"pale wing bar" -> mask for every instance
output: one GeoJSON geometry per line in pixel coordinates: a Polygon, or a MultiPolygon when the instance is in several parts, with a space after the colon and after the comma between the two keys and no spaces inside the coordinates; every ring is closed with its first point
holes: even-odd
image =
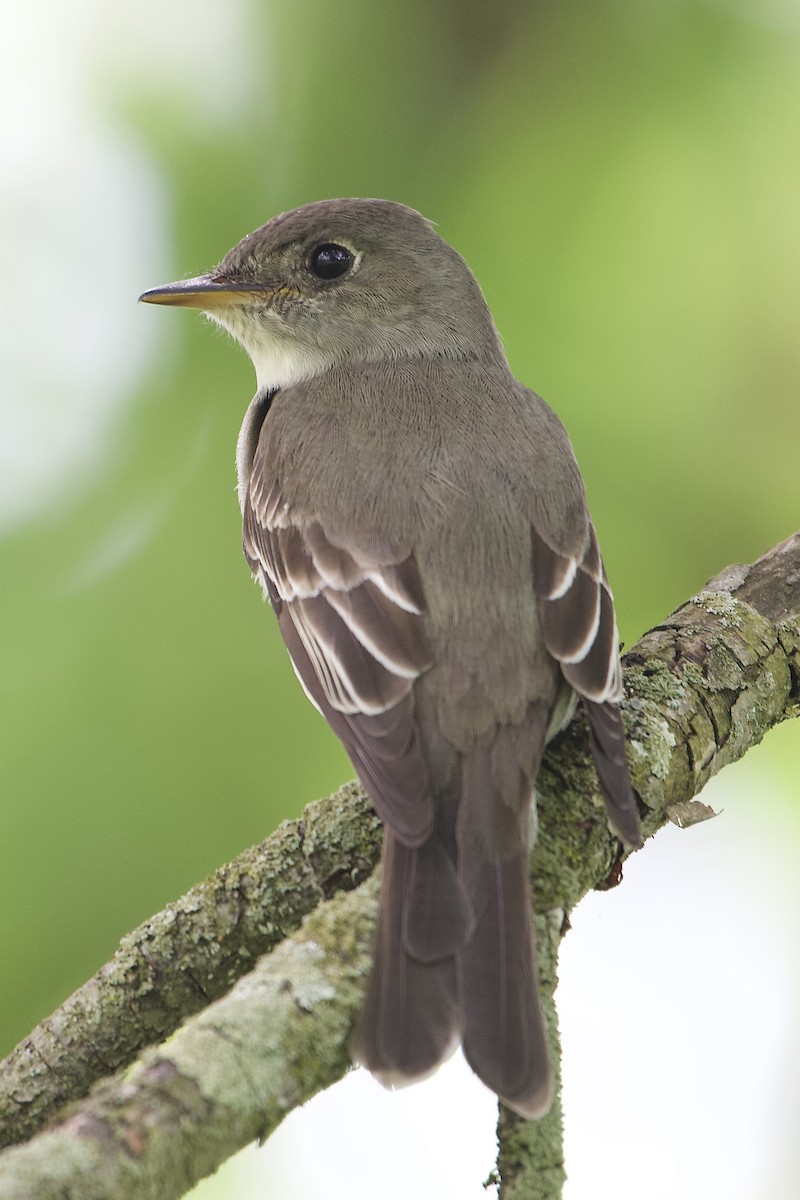
{"type": "Polygon", "coordinates": [[[594,527],[590,523],[588,542],[580,558],[556,551],[534,528],[532,532],[532,567],[543,638],[550,653],[559,661],[563,676],[583,698],[589,720],[592,751],[610,823],[623,840],[633,846],[641,844],[640,820],[625,756],[625,738],[619,708],[623,693],[618,648],[618,636],[612,596],[602,563],[594,527]]]}
{"type": "Polygon", "coordinates": [[[532,532],[532,559],[534,583],[544,641],[550,653],[560,662],[564,676],[577,692],[595,703],[617,702],[622,698],[621,676],[618,652],[618,636],[612,596],[601,560],[594,526],[590,524],[588,544],[580,559],[555,551],[534,528],[532,532]]]}
{"type": "Polygon", "coordinates": [[[383,545],[338,544],[319,521],[297,522],[274,485],[265,490],[256,471],[244,511],[244,549],[249,565],[271,600],[294,667],[306,693],[342,741],[378,813],[405,846],[420,845],[430,834],[433,822],[433,806],[415,722],[413,684],[433,662],[424,626],[425,599],[414,555],[383,545]]]}
{"type": "Polygon", "coordinates": [[[252,569],[274,601],[285,604],[331,706],[339,712],[375,714],[386,710],[410,691],[415,679],[433,663],[422,619],[424,604],[418,572],[412,555],[399,562],[382,565],[359,561],[357,548],[347,550],[332,543],[318,521],[302,526],[284,523],[275,528],[263,523],[252,504],[246,505],[244,531],[245,552],[252,569]]]}

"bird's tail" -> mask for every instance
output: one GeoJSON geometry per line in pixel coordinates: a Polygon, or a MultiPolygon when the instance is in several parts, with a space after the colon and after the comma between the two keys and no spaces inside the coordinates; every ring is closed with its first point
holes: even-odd
{"type": "Polygon", "coordinates": [[[475,1073],[505,1104],[527,1119],[536,1119],[548,1111],[552,1096],[552,1078],[539,994],[528,885],[528,853],[500,862],[482,864],[471,879],[470,892],[482,906],[477,914],[476,930],[462,956],[462,983],[465,1026],[463,1037],[464,1055],[475,1073]]]}
{"type": "Polygon", "coordinates": [[[526,1118],[539,1117],[548,1110],[551,1099],[551,1073],[538,987],[529,880],[531,840],[530,823],[533,785],[544,746],[548,713],[533,705],[523,725],[500,729],[491,744],[472,750],[465,762],[462,779],[462,800],[459,827],[460,869],[475,920],[475,930],[461,957],[462,1002],[464,1014],[464,1054],[474,1071],[505,1103],[526,1118]]]}
{"type": "Polygon", "coordinates": [[[457,1047],[463,1032],[457,957],[471,935],[472,923],[467,899],[456,869],[455,838],[455,805],[444,801],[437,805],[435,830],[424,844],[418,847],[405,846],[386,828],[384,835],[381,894],[373,964],[366,999],[351,1039],[351,1055],[386,1086],[397,1086],[428,1075],[457,1047]]]}
{"type": "Polygon", "coordinates": [[[551,1079],[546,1038],[539,1000],[529,891],[530,817],[532,786],[544,743],[548,715],[534,706],[522,726],[500,730],[489,744],[472,750],[464,759],[459,796],[452,800],[437,799],[435,833],[419,848],[404,846],[387,830],[385,835],[382,890],[374,962],[366,1000],[351,1042],[353,1057],[389,1087],[428,1075],[463,1040],[465,1055],[476,1074],[508,1105],[527,1118],[541,1116],[550,1105],[551,1079]]]}

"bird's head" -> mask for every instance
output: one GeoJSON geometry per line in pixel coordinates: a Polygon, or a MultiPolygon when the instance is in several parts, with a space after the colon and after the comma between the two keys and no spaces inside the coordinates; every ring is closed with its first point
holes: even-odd
{"type": "Polygon", "coordinates": [[[344,199],[314,203],[280,215],[242,239],[209,274],[148,290],[140,298],[146,302],[197,308],[226,329],[245,349],[255,365],[260,389],[271,388],[313,376],[341,362],[427,356],[461,357],[498,352],[499,341],[480,289],[462,258],[437,234],[427,220],[410,208],[384,200],[344,199]]]}

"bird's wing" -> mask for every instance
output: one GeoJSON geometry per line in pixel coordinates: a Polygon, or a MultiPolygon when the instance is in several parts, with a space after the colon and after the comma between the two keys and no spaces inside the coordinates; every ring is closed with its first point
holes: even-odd
{"type": "Polygon", "coordinates": [[[537,528],[533,527],[532,542],[533,576],[543,637],[548,650],[559,661],[564,676],[579,694],[596,703],[617,702],[623,697],[618,649],[618,636],[612,595],[603,566],[594,527],[590,522],[588,542],[582,553],[578,555],[555,549],[537,528]]]}
{"type": "Polygon", "coordinates": [[[613,599],[601,558],[594,526],[589,522],[587,543],[582,553],[574,554],[555,548],[535,525],[532,534],[533,577],[543,637],[548,650],[558,661],[565,678],[585,701],[590,725],[592,751],[604,797],[608,817],[616,832],[632,846],[641,843],[640,823],[625,756],[625,737],[618,705],[623,696],[617,629],[613,599]]]}
{"type": "Polygon", "coordinates": [[[421,752],[414,718],[413,684],[433,663],[424,625],[425,601],[417,563],[408,549],[337,537],[319,521],[293,514],[278,481],[264,481],[257,455],[244,507],[244,549],[251,569],[269,595],[296,672],[306,692],[344,744],[380,816],[405,845],[419,845],[432,832],[433,810],[427,771],[421,752]]]}

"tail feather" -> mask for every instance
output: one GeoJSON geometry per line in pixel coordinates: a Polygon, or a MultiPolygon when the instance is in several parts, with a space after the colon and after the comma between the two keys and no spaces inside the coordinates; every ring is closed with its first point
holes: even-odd
{"type": "Polygon", "coordinates": [[[526,1118],[540,1117],[549,1107],[552,1087],[546,1035],[539,999],[529,883],[530,821],[534,782],[545,741],[548,722],[547,705],[533,703],[521,725],[498,729],[492,739],[463,756],[460,786],[436,798],[434,832],[422,845],[406,846],[387,828],[385,832],[382,890],[374,962],[365,1004],[351,1040],[352,1056],[389,1087],[429,1075],[462,1039],[465,1055],[476,1074],[512,1108],[526,1118]]]}
{"type": "Polygon", "coordinates": [[[455,956],[470,939],[474,926],[474,919],[457,867],[453,823],[448,831],[442,830],[441,805],[437,817],[437,828],[428,841],[410,854],[404,901],[404,918],[402,928],[402,941],[407,953],[420,963],[432,963],[455,956]]]}
{"type": "Polygon", "coordinates": [[[459,867],[475,920],[475,932],[461,955],[461,979],[464,1014],[464,1053],[473,1070],[503,1101],[527,1119],[543,1115],[550,1105],[552,1084],[546,1037],[539,999],[529,880],[530,833],[533,785],[545,743],[549,715],[545,704],[532,704],[522,725],[499,729],[490,743],[474,748],[464,759],[459,820],[459,867]]]}
{"type": "Polygon", "coordinates": [[[476,929],[461,958],[461,976],[465,1015],[464,1054],[472,1069],[507,1105],[529,1120],[543,1115],[551,1105],[552,1081],[546,1038],[539,997],[528,882],[528,854],[524,852],[507,861],[483,862],[470,878],[470,893],[480,907],[476,914],[476,929]]]}
{"type": "Polygon", "coordinates": [[[427,1076],[456,1048],[462,1033],[456,954],[464,941],[466,908],[462,900],[453,907],[453,923],[441,919],[425,940],[421,929],[425,904],[409,913],[409,897],[413,895],[412,880],[429,881],[431,872],[417,869],[416,857],[426,850],[406,847],[386,829],[384,836],[383,876],[374,961],[365,1002],[350,1041],[353,1059],[368,1069],[385,1087],[397,1086],[427,1076]],[[409,954],[403,933],[406,924],[420,943],[419,947],[429,958],[434,947],[450,952],[434,961],[421,961],[409,954]]]}
{"type": "Polygon", "coordinates": [[[591,749],[602,791],[608,820],[615,832],[631,847],[639,847],[643,841],[636,799],[632,787],[625,754],[625,736],[618,705],[609,702],[601,703],[585,700],[589,720],[591,749]]]}

